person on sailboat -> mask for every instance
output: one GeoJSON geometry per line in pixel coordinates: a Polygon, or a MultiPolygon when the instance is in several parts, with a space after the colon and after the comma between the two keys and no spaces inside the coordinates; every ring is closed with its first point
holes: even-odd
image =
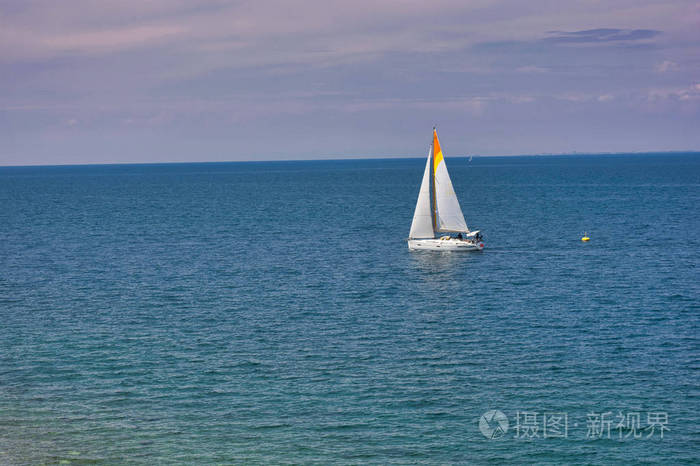
{"type": "Polygon", "coordinates": [[[461,232],[457,235],[457,239],[462,240],[463,240],[463,238],[461,232]]]}

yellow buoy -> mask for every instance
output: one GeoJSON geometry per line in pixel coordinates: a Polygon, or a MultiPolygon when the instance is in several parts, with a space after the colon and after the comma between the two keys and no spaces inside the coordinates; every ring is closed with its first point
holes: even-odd
{"type": "Polygon", "coordinates": [[[590,239],[588,235],[586,234],[588,233],[584,233],[584,235],[581,239],[581,241],[586,242],[590,241],[590,239]]]}

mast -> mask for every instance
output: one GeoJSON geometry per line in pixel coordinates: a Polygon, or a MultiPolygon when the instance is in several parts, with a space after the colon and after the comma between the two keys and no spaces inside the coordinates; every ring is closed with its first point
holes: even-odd
{"type": "Polygon", "coordinates": [[[433,129],[434,133],[431,139],[430,148],[431,162],[432,160],[431,166],[434,166],[431,169],[432,176],[431,177],[432,183],[432,187],[431,191],[432,195],[432,205],[431,214],[433,225],[433,230],[437,232],[437,212],[436,191],[434,163],[434,143],[436,127],[434,125],[433,129]]]}

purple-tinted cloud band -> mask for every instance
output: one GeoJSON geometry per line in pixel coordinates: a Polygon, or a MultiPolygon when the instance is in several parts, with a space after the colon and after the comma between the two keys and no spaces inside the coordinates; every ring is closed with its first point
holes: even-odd
{"type": "Polygon", "coordinates": [[[300,4],[283,1],[244,1],[124,0],[119,2],[29,0],[0,3],[0,164],[186,160],[230,160],[346,156],[421,155],[425,129],[438,122],[453,153],[507,154],[540,152],[699,149],[700,112],[700,7],[695,1],[625,0],[610,2],[497,1],[477,0],[308,1],[300,4]]]}

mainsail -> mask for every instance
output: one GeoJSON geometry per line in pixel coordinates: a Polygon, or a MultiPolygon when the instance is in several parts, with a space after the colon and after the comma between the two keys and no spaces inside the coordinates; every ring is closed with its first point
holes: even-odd
{"type": "Polygon", "coordinates": [[[430,173],[431,169],[430,165],[431,157],[431,153],[429,152],[416,206],[409,236],[410,239],[415,239],[434,238],[433,224],[430,201],[430,173]]]}
{"type": "Polygon", "coordinates": [[[469,231],[448,173],[435,129],[434,129],[432,150],[433,154],[435,203],[435,229],[440,232],[469,232],[469,231]]]}

